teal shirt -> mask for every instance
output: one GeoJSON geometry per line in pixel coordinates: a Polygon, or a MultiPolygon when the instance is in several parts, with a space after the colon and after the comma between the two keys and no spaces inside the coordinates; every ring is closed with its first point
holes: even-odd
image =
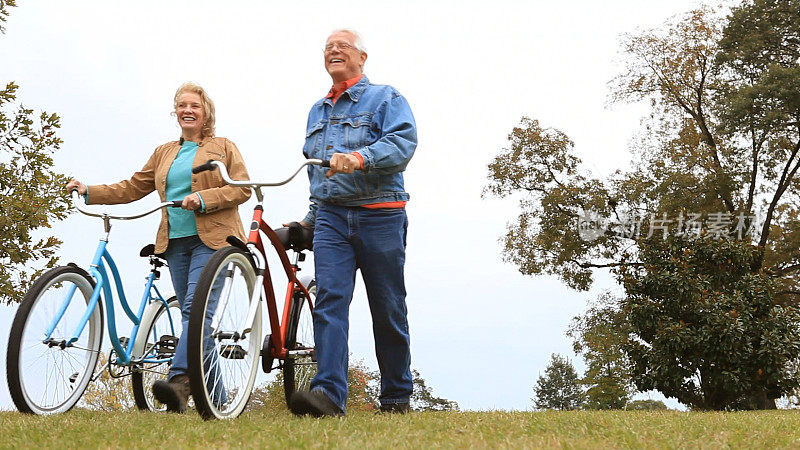
{"type": "MultiPolygon", "coordinates": [[[[165,193],[167,201],[183,200],[187,195],[191,194],[191,171],[198,146],[194,141],[184,141],[176,157],[171,166],[167,176],[165,193]]],[[[168,208],[169,234],[169,239],[198,235],[195,216],[193,211],[170,207],[168,208]]],[[[200,209],[204,209],[204,204],[200,209]]]]}

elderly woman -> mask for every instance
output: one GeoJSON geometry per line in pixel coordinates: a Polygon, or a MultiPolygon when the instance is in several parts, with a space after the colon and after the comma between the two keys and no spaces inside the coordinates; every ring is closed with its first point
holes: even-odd
{"type": "Polygon", "coordinates": [[[230,234],[246,240],[237,207],[250,197],[250,189],[226,185],[215,170],[191,174],[192,167],[212,159],[224,162],[234,179],[249,179],[241,156],[236,146],[228,139],[214,136],[215,128],[214,104],[202,87],[186,82],[177,91],[174,98],[174,112],[182,132],[179,140],[166,143],[155,149],[146,164],[128,180],[114,184],[86,186],[77,180],[71,180],[67,185],[68,190],[75,188],[92,204],[115,204],[133,202],[156,190],[162,201],[182,200],[182,208],[165,208],[156,236],[155,252],[162,254],[168,263],[175,292],[181,306],[183,327],[167,381],[160,380],[153,384],[154,395],[169,411],[185,412],[190,390],[187,369],[187,330],[194,290],[201,271],[215,250],[227,245],[226,239],[230,234]]]}

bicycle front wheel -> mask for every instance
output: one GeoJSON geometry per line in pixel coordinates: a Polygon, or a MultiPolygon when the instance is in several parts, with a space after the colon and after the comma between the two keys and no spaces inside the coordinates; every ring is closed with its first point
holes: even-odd
{"type": "Polygon", "coordinates": [[[141,363],[132,373],[131,379],[134,397],[137,408],[141,410],[160,411],[166,411],[166,406],[155,399],[152,390],[152,386],[157,380],[167,380],[170,366],[174,354],[176,341],[169,341],[169,337],[179,338],[182,330],[181,311],[177,297],[173,296],[167,301],[167,306],[160,302],[151,304],[149,309],[144,314],[140,328],[135,340],[132,354],[134,358],[149,360],[141,363]]]}
{"type": "Polygon", "coordinates": [[[288,356],[283,365],[283,377],[285,396],[288,405],[292,394],[297,391],[309,391],[311,381],[317,372],[317,364],[313,353],[315,346],[312,313],[312,306],[315,302],[317,289],[315,281],[312,281],[307,288],[310,295],[311,306],[303,294],[293,299],[288,320],[286,341],[288,351],[297,353],[288,356]]]}
{"type": "Polygon", "coordinates": [[[252,294],[262,288],[256,285],[257,278],[250,255],[235,247],[226,247],[219,250],[211,257],[201,273],[191,308],[188,335],[188,367],[192,395],[198,412],[206,419],[224,419],[235,418],[244,410],[250,397],[257,373],[261,344],[261,306],[259,300],[254,306],[254,315],[251,322],[247,323],[250,311],[252,294]]]}
{"type": "Polygon", "coordinates": [[[37,414],[54,414],[68,411],[79,401],[94,373],[99,355],[103,330],[102,308],[99,301],[75,342],[68,344],[78,330],[93,292],[95,284],[86,272],[76,266],[65,266],[50,270],[34,283],[21,303],[12,324],[7,351],[7,377],[10,393],[15,406],[22,412],[37,414]],[[48,338],[48,329],[60,313],[60,317],[48,338]]]}

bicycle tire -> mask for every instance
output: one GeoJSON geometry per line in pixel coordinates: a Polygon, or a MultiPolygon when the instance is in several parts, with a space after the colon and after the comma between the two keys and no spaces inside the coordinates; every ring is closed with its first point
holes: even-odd
{"type": "Polygon", "coordinates": [[[51,269],[34,282],[22,301],[13,321],[10,331],[6,364],[8,385],[13,402],[20,412],[45,415],[65,412],[73,408],[79,401],[94,374],[99,356],[103,332],[103,320],[102,301],[98,301],[77,341],[68,347],[54,344],[59,341],[68,342],[85,312],[96,283],[84,270],[72,265],[51,269]],[[59,322],[51,334],[50,344],[43,342],[48,327],[70,289],[70,285],[75,286],[71,299],[59,322]],[[84,298],[84,303],[75,301],[75,294],[84,298]]]}
{"type": "MultiPolygon", "coordinates": [[[[293,300],[288,321],[286,341],[288,350],[313,350],[315,346],[313,324],[312,311],[305,296],[301,295],[293,300]]],[[[283,378],[285,397],[288,406],[292,394],[297,391],[309,391],[310,383],[317,372],[316,360],[310,355],[303,355],[293,358],[287,357],[283,364],[283,378]]],[[[316,298],[316,281],[311,281],[307,288],[313,305],[316,298]]]]}
{"type": "Polygon", "coordinates": [[[197,410],[204,419],[231,419],[237,417],[245,408],[251,395],[259,364],[261,344],[261,303],[257,305],[251,331],[243,338],[238,337],[238,333],[243,330],[254,290],[263,288],[256,285],[256,274],[251,256],[236,247],[224,247],[216,252],[208,261],[199,278],[191,308],[188,333],[188,367],[192,396],[197,410]],[[220,320],[217,329],[211,330],[211,324],[216,320],[220,320]],[[225,292],[226,279],[231,287],[225,292]]]}
{"type": "MultiPolygon", "coordinates": [[[[180,306],[176,295],[167,300],[167,307],[159,301],[150,305],[144,315],[134,343],[132,358],[155,357],[158,350],[156,344],[164,334],[180,337],[182,327],[180,306]],[[171,319],[174,330],[168,325],[171,319]]],[[[132,371],[131,380],[133,393],[136,406],[139,410],[160,411],[165,411],[167,407],[155,399],[152,390],[152,385],[158,380],[167,380],[171,360],[167,362],[142,364],[139,370],[132,371]]]]}

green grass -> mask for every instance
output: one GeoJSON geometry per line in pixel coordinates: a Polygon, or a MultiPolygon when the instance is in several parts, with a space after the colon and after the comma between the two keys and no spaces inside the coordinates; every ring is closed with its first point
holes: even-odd
{"type": "Polygon", "coordinates": [[[347,448],[530,448],[534,447],[599,448],[766,448],[800,448],[800,411],[720,413],[625,411],[603,412],[477,412],[415,413],[404,416],[354,412],[343,418],[328,419],[296,418],[286,411],[251,411],[232,421],[204,421],[194,413],[182,415],[131,412],[107,413],[78,410],[63,415],[44,417],[24,415],[14,412],[0,412],[0,447],[51,448],[139,448],[152,446],[222,448],[342,447],[347,448]]]}

